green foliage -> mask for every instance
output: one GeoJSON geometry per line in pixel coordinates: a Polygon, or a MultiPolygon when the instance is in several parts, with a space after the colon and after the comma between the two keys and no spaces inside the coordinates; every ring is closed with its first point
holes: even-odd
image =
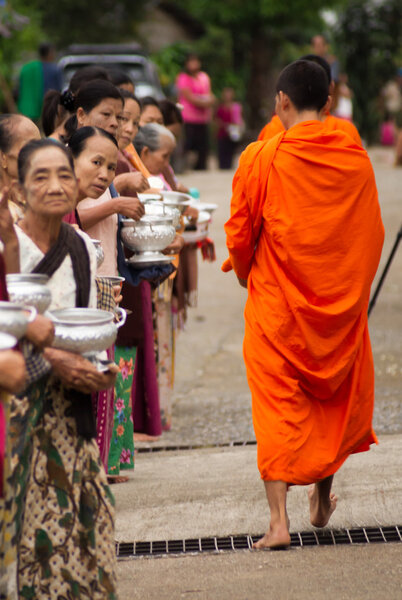
{"type": "Polygon", "coordinates": [[[30,11],[36,13],[45,37],[55,43],[57,47],[63,48],[73,43],[102,43],[107,42],[118,43],[132,37],[136,22],[142,18],[144,9],[147,4],[146,0],[122,0],[59,0],[55,1],[43,0],[17,0],[22,14],[26,14],[30,11]]]}
{"type": "Polygon", "coordinates": [[[387,81],[395,76],[397,68],[397,58],[401,51],[402,21],[402,5],[400,0],[384,0],[380,3],[366,0],[351,0],[340,18],[336,33],[339,53],[345,71],[348,75],[350,85],[354,93],[354,115],[362,136],[370,143],[376,140],[378,133],[380,117],[378,98],[381,88],[387,81]]]}

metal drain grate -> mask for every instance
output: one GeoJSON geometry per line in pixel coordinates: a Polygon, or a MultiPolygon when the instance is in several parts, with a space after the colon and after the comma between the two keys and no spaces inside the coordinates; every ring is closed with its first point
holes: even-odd
{"type": "MultiPolygon", "coordinates": [[[[228,551],[251,550],[253,543],[263,536],[238,535],[223,537],[199,538],[180,540],[171,540],[147,542],[133,542],[129,543],[123,542],[116,542],[116,553],[118,558],[173,555],[228,551]]],[[[295,547],[345,545],[398,542],[402,542],[402,525],[398,526],[358,528],[354,529],[309,531],[291,534],[291,546],[295,547]]]]}
{"type": "Polygon", "coordinates": [[[178,445],[162,446],[158,446],[136,447],[136,451],[139,453],[150,453],[172,451],[176,451],[195,450],[213,448],[238,447],[253,446],[257,445],[255,439],[250,441],[238,441],[226,442],[211,444],[178,445]]]}

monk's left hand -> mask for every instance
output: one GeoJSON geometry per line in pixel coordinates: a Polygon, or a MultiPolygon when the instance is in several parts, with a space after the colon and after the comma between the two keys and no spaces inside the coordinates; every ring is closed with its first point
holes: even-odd
{"type": "Polygon", "coordinates": [[[242,287],[247,289],[247,279],[243,279],[239,277],[238,276],[238,281],[240,285],[241,287],[242,285],[242,287]]]}

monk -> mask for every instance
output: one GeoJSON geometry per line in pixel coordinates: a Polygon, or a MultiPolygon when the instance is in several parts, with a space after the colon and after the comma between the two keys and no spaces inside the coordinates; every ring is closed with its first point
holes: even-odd
{"type": "Polygon", "coordinates": [[[371,285],[379,263],[384,234],[373,171],[366,151],[341,130],[328,131],[319,118],[328,97],[328,81],[323,68],[311,61],[299,60],[284,68],[277,82],[276,111],[285,129],[268,142],[254,142],[244,151],[234,178],[230,218],[225,226],[229,258],[222,267],[225,272],[234,269],[241,285],[248,289],[245,317],[244,356],[252,399],[252,414],[257,443],[258,466],[265,486],[271,517],[269,530],[254,548],[280,548],[289,546],[290,540],[286,501],[288,486],[314,484],[309,493],[311,523],[317,527],[325,527],[338,501],[331,491],[333,476],[350,454],[366,450],[377,440],[372,428],[374,397],[374,370],[367,323],[367,311],[371,285]]]}
{"type": "MultiPolygon", "coordinates": [[[[332,99],[335,88],[335,83],[331,77],[331,68],[328,62],[320,56],[311,54],[303,57],[301,60],[309,60],[317,63],[323,68],[327,75],[329,86],[329,98],[321,113],[320,117],[327,129],[332,131],[336,129],[344,131],[358,144],[361,146],[363,145],[358,131],[354,124],[347,120],[332,115],[329,113],[332,103],[332,99]]],[[[258,137],[258,141],[267,141],[273,137],[278,133],[285,130],[278,115],[274,115],[271,120],[262,129],[258,137]]]]}

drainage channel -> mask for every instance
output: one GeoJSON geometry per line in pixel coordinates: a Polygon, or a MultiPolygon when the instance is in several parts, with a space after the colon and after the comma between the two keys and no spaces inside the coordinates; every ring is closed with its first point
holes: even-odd
{"type": "Polygon", "coordinates": [[[250,441],[237,441],[208,444],[180,445],[158,446],[137,447],[136,450],[139,453],[147,453],[164,452],[175,451],[194,450],[216,448],[242,447],[249,446],[256,446],[256,440],[252,440],[250,441]]]}
{"type": "MultiPolygon", "coordinates": [[[[197,554],[210,552],[217,553],[224,551],[230,551],[251,550],[253,543],[263,536],[239,535],[233,536],[200,538],[177,540],[170,540],[146,542],[116,542],[116,552],[118,559],[138,557],[154,557],[168,555],[197,554]]],[[[402,542],[402,525],[397,526],[371,527],[337,530],[308,531],[297,533],[291,533],[291,547],[330,546],[402,542]]]]}

